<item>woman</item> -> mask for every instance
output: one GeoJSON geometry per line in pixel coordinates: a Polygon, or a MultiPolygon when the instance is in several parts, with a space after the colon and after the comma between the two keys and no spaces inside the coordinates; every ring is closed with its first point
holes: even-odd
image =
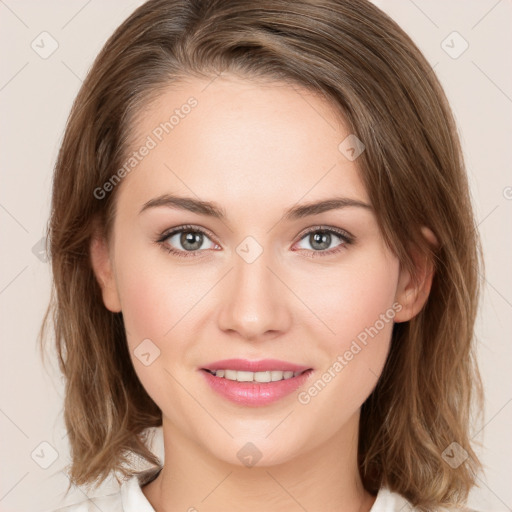
{"type": "Polygon", "coordinates": [[[55,170],[49,237],[55,292],[45,323],[53,314],[57,350],[66,383],[64,414],[71,448],[70,484],[97,485],[112,473],[127,477],[118,493],[79,504],[65,510],[167,511],[266,510],[348,511],[448,510],[464,505],[480,464],[470,444],[468,426],[473,398],[482,398],[478,370],[474,361],[473,329],[478,299],[479,246],[456,127],[445,96],[432,69],[408,36],[387,16],[366,0],[234,1],[151,0],[137,9],[115,32],[96,59],[73,106],[55,170]],[[149,449],[149,428],[162,426],[165,464],[149,449]],[[137,459],[152,465],[145,471],[138,470],[137,459]]]}

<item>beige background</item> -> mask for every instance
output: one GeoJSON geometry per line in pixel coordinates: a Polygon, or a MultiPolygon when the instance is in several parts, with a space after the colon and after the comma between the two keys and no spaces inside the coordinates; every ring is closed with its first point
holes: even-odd
{"type": "MultiPolygon", "coordinates": [[[[0,438],[1,442],[0,511],[19,512],[47,509],[63,503],[59,501],[68,481],[61,469],[70,461],[62,419],[62,382],[55,368],[46,374],[36,350],[37,331],[49,296],[50,284],[49,264],[41,260],[37,249],[49,212],[52,170],[70,106],[96,54],[117,26],[141,1],[49,0],[44,2],[0,0],[0,39],[2,59],[0,81],[1,135],[0,140],[1,184],[0,195],[1,257],[0,273],[1,351],[0,438]],[[50,56],[40,54],[52,50],[52,44],[59,46],[50,56]]],[[[479,452],[487,469],[471,495],[470,504],[481,511],[512,511],[511,464],[512,387],[511,383],[512,341],[511,231],[512,189],[511,160],[512,62],[511,0],[448,1],[444,0],[382,0],[377,3],[409,33],[434,67],[445,88],[457,118],[466,156],[475,207],[484,244],[487,269],[482,306],[478,321],[479,354],[487,396],[485,428],[473,435],[485,446],[479,452]]],[[[84,494],[75,488],[66,503],[84,499],[84,494]]],[[[96,493],[100,494],[114,486],[110,483],[96,493]]],[[[161,452],[160,442],[154,448],[161,452]]]]}

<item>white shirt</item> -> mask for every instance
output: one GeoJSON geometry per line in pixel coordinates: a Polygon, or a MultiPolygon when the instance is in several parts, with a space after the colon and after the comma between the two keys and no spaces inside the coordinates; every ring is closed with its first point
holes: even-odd
{"type": "MultiPolygon", "coordinates": [[[[159,470],[150,469],[123,482],[118,491],[114,493],[101,497],[97,497],[82,501],[77,504],[67,506],[53,511],[56,512],[156,512],[143,493],[141,487],[154,479],[158,475],[159,470]]],[[[413,512],[415,510],[409,502],[400,495],[391,491],[386,488],[381,488],[372,507],[370,512],[413,512]]]]}

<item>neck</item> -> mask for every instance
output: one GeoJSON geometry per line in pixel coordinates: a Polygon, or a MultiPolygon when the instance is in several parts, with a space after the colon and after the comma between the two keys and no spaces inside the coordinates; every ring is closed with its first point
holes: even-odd
{"type": "Polygon", "coordinates": [[[275,512],[301,508],[309,512],[331,510],[347,512],[368,512],[376,498],[364,490],[357,466],[357,440],[359,415],[357,415],[346,424],[343,430],[322,444],[314,446],[293,459],[271,466],[255,466],[249,467],[231,464],[214,457],[204,446],[200,446],[177,429],[164,417],[163,424],[165,455],[165,464],[157,478],[142,489],[146,497],[157,512],[169,512],[177,510],[193,511],[197,509],[206,512],[226,509],[228,503],[230,512],[275,512]]]}

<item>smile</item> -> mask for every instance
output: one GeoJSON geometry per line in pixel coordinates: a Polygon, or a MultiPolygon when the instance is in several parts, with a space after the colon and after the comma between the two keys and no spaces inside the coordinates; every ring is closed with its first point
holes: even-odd
{"type": "Polygon", "coordinates": [[[313,372],[312,368],[283,361],[273,360],[250,361],[241,359],[231,359],[208,364],[199,369],[206,380],[211,390],[222,397],[238,405],[253,407],[269,405],[289,395],[304,385],[313,372]]]}

